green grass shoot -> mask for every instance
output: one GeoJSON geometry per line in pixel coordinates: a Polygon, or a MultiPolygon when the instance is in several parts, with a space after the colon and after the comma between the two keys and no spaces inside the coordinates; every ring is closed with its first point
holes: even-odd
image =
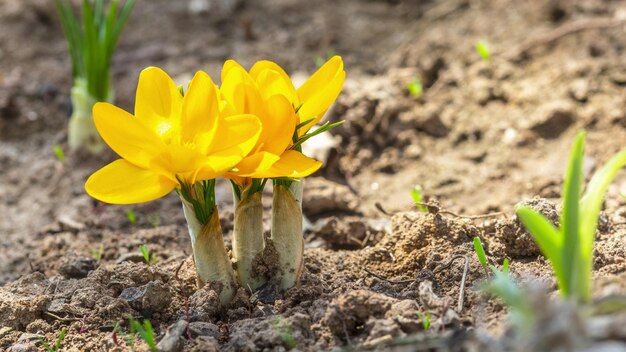
{"type": "Polygon", "coordinates": [[[293,348],[297,347],[297,341],[293,335],[293,330],[290,324],[290,322],[280,315],[276,315],[272,321],[272,325],[274,330],[281,339],[285,347],[289,349],[293,349],[293,348]]]}
{"type": "Polygon", "coordinates": [[[413,98],[418,99],[423,95],[423,85],[420,78],[419,77],[415,77],[412,81],[408,83],[406,88],[409,93],[413,98]]]}
{"type": "Polygon", "coordinates": [[[508,307],[510,321],[517,331],[524,335],[530,331],[534,325],[536,315],[534,311],[527,295],[511,278],[508,270],[498,271],[494,269],[494,277],[482,286],[482,290],[503,300],[508,307]]]}
{"type": "Polygon", "coordinates": [[[110,89],[110,69],[112,57],[123,28],[134,7],[135,0],[127,0],[120,9],[119,0],[112,0],[105,11],[103,0],[96,0],[93,4],[88,0],[82,0],[82,20],[75,15],[72,9],[72,0],[54,0],[68,44],[72,62],[72,72],[75,80],[79,78],[86,80],[88,93],[98,101],[108,101],[110,89]]]}
{"type": "Polygon", "coordinates": [[[418,312],[418,317],[421,321],[424,330],[429,330],[429,329],[431,325],[431,316],[430,312],[428,312],[423,315],[422,314],[418,312]]]}
{"type": "Polygon", "coordinates": [[[411,195],[413,200],[416,204],[417,208],[422,212],[427,213],[428,211],[427,207],[418,203],[424,203],[423,194],[423,190],[422,186],[418,185],[416,185],[411,192],[411,195]]]}
{"type": "Polygon", "coordinates": [[[99,263],[102,260],[104,252],[104,247],[103,243],[99,243],[101,244],[97,247],[95,247],[91,248],[91,253],[92,257],[99,263]]]}
{"type": "Polygon", "coordinates": [[[155,264],[157,259],[156,258],[156,254],[152,253],[151,252],[149,248],[146,244],[143,244],[139,246],[140,253],[142,254],[142,255],[146,264],[151,265],[155,264]]]}
{"type": "Polygon", "coordinates": [[[61,346],[64,339],[67,334],[68,330],[65,326],[60,332],[58,337],[54,345],[51,345],[47,343],[44,339],[40,338],[39,340],[44,349],[48,352],[56,352],[60,351],[61,346]]]}
{"type": "Polygon", "coordinates": [[[521,206],[517,210],[517,214],[537,243],[542,252],[551,263],[555,274],[560,292],[562,296],[584,302],[588,302],[591,297],[591,276],[593,265],[593,248],[598,220],[606,191],[608,187],[619,171],[626,163],[626,149],[619,152],[594,174],[589,183],[585,192],[581,197],[583,185],[583,162],[585,138],[585,133],[582,131],[577,134],[572,149],[565,177],[562,195],[563,201],[563,208],[560,228],[556,228],[544,215],[528,207],[521,206]]]}
{"type": "Polygon", "coordinates": [[[132,209],[128,209],[126,213],[127,218],[129,221],[131,225],[135,225],[137,221],[137,216],[134,210],[134,209],[130,208],[132,209]]]}
{"type": "Polygon", "coordinates": [[[144,320],[143,325],[132,317],[130,317],[129,322],[131,335],[138,332],[140,336],[148,346],[149,350],[152,352],[157,352],[157,346],[153,328],[149,320],[144,320]]]}
{"type": "MultiPolygon", "coordinates": [[[[480,238],[476,236],[473,239],[474,248],[481,266],[482,266],[487,274],[489,274],[489,269],[495,273],[500,271],[496,266],[490,265],[488,263],[485,251],[480,238]]],[[[502,271],[509,273],[509,261],[506,257],[502,264],[502,271]]]]}
{"type": "Polygon", "coordinates": [[[58,161],[63,162],[65,158],[65,154],[61,146],[60,145],[56,145],[53,147],[53,151],[58,161]]]}
{"type": "Polygon", "coordinates": [[[490,47],[489,43],[485,40],[480,40],[475,43],[475,50],[484,61],[489,61],[491,54],[490,47]]]}

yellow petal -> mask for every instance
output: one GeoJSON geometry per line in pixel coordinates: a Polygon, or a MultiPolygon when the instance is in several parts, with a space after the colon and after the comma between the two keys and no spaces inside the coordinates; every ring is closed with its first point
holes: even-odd
{"type": "MultiPolygon", "coordinates": [[[[302,94],[300,97],[302,104],[298,112],[301,122],[313,119],[312,121],[299,130],[300,135],[305,133],[314,125],[322,119],[324,114],[336,99],[340,93],[345,79],[345,71],[340,71],[328,81],[319,80],[314,82],[317,86],[317,90],[313,92],[306,92],[306,98],[304,98],[302,94]]],[[[314,75],[307,83],[316,77],[314,75]]]]}
{"type": "Polygon", "coordinates": [[[181,133],[183,142],[194,143],[199,144],[199,149],[205,149],[207,145],[211,143],[216,133],[220,110],[215,84],[205,72],[199,71],[195,75],[190,83],[189,88],[184,98],[182,107],[183,111],[181,119],[181,133]]]}
{"type": "Polygon", "coordinates": [[[176,183],[152,171],[140,168],[122,159],[119,159],[107,165],[90,176],[85,185],[85,189],[90,196],[104,202],[115,204],[131,204],[145,202],[160,198],[171,192],[176,187],[176,183]]]}
{"type": "Polygon", "coordinates": [[[227,178],[231,174],[243,177],[248,177],[246,176],[256,172],[265,171],[267,170],[275,163],[280,159],[281,156],[267,152],[260,152],[251,155],[243,159],[235,168],[238,169],[237,171],[227,174],[227,178]]]}
{"type": "Polygon", "coordinates": [[[234,69],[240,72],[241,71],[246,72],[244,68],[238,63],[234,60],[230,59],[225,62],[222,68],[221,75],[221,79],[222,85],[224,84],[226,77],[232,69],[234,69]]]}
{"type": "Polygon", "coordinates": [[[289,146],[292,141],[297,123],[297,117],[292,105],[284,95],[275,95],[265,102],[265,106],[268,118],[263,124],[263,128],[268,131],[268,136],[264,139],[263,150],[280,156],[289,146]]]}
{"type": "Polygon", "coordinates": [[[273,95],[280,94],[286,96],[295,108],[300,105],[297,93],[290,78],[282,68],[273,62],[269,61],[259,61],[254,65],[250,71],[250,74],[257,83],[265,99],[273,95]]]}
{"type": "Polygon", "coordinates": [[[219,129],[209,149],[203,154],[214,157],[223,157],[236,156],[240,159],[228,168],[229,169],[250,153],[255,146],[260,135],[262,127],[260,120],[255,115],[235,115],[222,118],[219,125],[219,129]]]}
{"type": "Polygon", "coordinates": [[[154,131],[161,135],[165,134],[171,127],[178,126],[183,97],[174,82],[169,75],[159,68],[155,67],[148,67],[140,73],[136,95],[135,110],[135,115],[141,122],[145,124],[154,131]]]}
{"type": "Polygon", "coordinates": [[[323,65],[297,90],[299,98],[304,102],[320,91],[336,76],[343,71],[343,62],[341,56],[334,56],[323,65]]]}
{"type": "Polygon", "coordinates": [[[271,168],[264,172],[258,172],[250,177],[261,178],[271,178],[284,177],[299,178],[308,176],[318,170],[322,165],[322,163],[314,159],[308,157],[297,151],[291,150],[287,150],[280,156],[280,160],[273,164],[271,168]]]}
{"type": "Polygon", "coordinates": [[[95,103],[93,110],[93,116],[96,127],[101,136],[105,141],[119,156],[140,167],[147,168],[157,167],[163,172],[163,166],[161,159],[166,147],[160,138],[151,130],[143,124],[136,118],[127,112],[108,103],[95,103]]]}

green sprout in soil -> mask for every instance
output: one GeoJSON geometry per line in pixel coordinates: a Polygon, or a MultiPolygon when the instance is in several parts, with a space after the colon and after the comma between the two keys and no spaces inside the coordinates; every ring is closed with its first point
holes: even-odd
{"type": "Polygon", "coordinates": [[[121,8],[118,0],[112,0],[105,11],[104,0],[97,0],[93,3],[87,0],[83,0],[81,13],[82,19],[75,16],[71,0],[54,0],[68,44],[72,65],[73,86],[71,90],[71,96],[73,111],[69,124],[68,141],[71,151],[84,148],[93,153],[98,153],[104,149],[104,145],[95,127],[92,116],[92,108],[95,103],[101,101],[112,101],[114,96],[111,81],[110,69],[112,57],[124,26],[133,8],[135,0],[127,0],[121,8]]]}
{"type": "Polygon", "coordinates": [[[68,330],[64,327],[60,332],[58,337],[54,345],[51,345],[47,343],[44,339],[40,338],[39,340],[44,349],[48,352],[56,352],[60,351],[61,346],[64,339],[66,335],[68,330]]]}
{"type": "Polygon", "coordinates": [[[97,247],[95,247],[91,248],[91,254],[94,259],[99,263],[102,259],[104,252],[104,247],[103,243],[99,243],[101,244],[97,247]]]}
{"type": "Polygon", "coordinates": [[[429,329],[431,325],[431,316],[430,312],[426,312],[426,314],[422,315],[422,314],[418,312],[418,317],[421,321],[424,330],[429,330],[429,329]]]}
{"type": "Polygon", "coordinates": [[[65,154],[61,146],[57,145],[56,144],[53,148],[53,151],[58,161],[63,162],[65,158],[65,154]]]}
{"type": "Polygon", "coordinates": [[[144,320],[143,325],[132,317],[130,317],[129,320],[130,330],[130,334],[133,335],[138,332],[140,336],[148,346],[149,350],[152,352],[157,352],[157,346],[153,328],[149,320],[144,320]]]}
{"type": "Polygon", "coordinates": [[[407,90],[412,97],[416,99],[418,99],[422,96],[423,92],[423,85],[420,78],[416,76],[412,81],[407,84],[407,90]]]}
{"type": "Polygon", "coordinates": [[[475,49],[476,51],[484,61],[489,61],[489,60],[491,56],[491,52],[489,43],[485,40],[480,40],[475,43],[475,49]]]}
{"type": "Polygon", "coordinates": [[[503,301],[509,309],[509,318],[513,327],[524,336],[534,325],[536,315],[526,293],[511,279],[510,274],[507,270],[500,271],[494,270],[494,276],[483,286],[482,290],[503,300],[503,301]]]}
{"type": "MultiPolygon", "coordinates": [[[[489,274],[489,268],[494,274],[501,271],[498,268],[492,265],[488,265],[487,258],[481,241],[479,237],[474,237],[473,240],[474,248],[480,263],[488,276],[489,274]]],[[[505,258],[502,265],[502,272],[507,272],[508,274],[509,268],[509,262],[508,258],[505,258]]]]}
{"type": "Polygon", "coordinates": [[[272,325],[275,331],[282,341],[285,347],[292,349],[297,346],[297,341],[293,335],[293,331],[289,321],[279,314],[272,319],[272,325]]]}
{"type": "Polygon", "coordinates": [[[423,194],[423,190],[422,186],[418,185],[416,185],[411,192],[411,196],[417,207],[421,212],[427,213],[428,211],[427,207],[420,203],[424,203],[423,194]]]}
{"type": "Polygon", "coordinates": [[[126,213],[127,218],[129,221],[131,225],[135,225],[137,221],[137,217],[135,212],[134,209],[130,208],[132,209],[128,209],[126,213]]]}
{"type": "Polygon", "coordinates": [[[155,253],[151,253],[150,249],[149,248],[146,244],[139,245],[139,249],[143,257],[146,264],[151,265],[155,264],[157,260],[156,255],[155,253]]]}
{"type": "Polygon", "coordinates": [[[582,130],[577,135],[573,145],[565,177],[562,195],[563,199],[563,208],[560,228],[556,228],[544,215],[528,207],[518,207],[517,213],[523,223],[535,240],[542,252],[551,263],[556,276],[557,282],[562,296],[583,302],[588,302],[591,297],[591,274],[593,266],[593,247],[599,215],[607,188],[619,171],[626,163],[626,149],[622,150],[611,159],[599,170],[592,177],[584,194],[582,193],[583,177],[583,165],[585,134],[582,130]]]}

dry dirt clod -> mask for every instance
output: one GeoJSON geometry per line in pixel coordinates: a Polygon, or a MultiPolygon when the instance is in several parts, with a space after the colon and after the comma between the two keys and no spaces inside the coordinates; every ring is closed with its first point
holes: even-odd
{"type": "Polygon", "coordinates": [[[168,327],[167,331],[165,335],[157,345],[158,352],[178,352],[182,350],[184,344],[183,335],[185,331],[188,323],[184,320],[180,320],[172,325],[168,327]]]}
{"type": "Polygon", "coordinates": [[[165,309],[170,301],[171,294],[168,287],[160,279],[139,287],[130,287],[123,290],[119,297],[120,298],[126,301],[136,310],[146,317],[150,317],[154,313],[165,309]]]}
{"type": "Polygon", "coordinates": [[[211,337],[217,340],[220,336],[219,327],[215,324],[207,322],[200,321],[190,322],[190,330],[192,337],[205,336],[211,337]]]}
{"type": "Polygon", "coordinates": [[[345,333],[354,334],[358,326],[363,326],[370,317],[377,318],[382,318],[391,307],[395,300],[389,297],[369,291],[363,290],[351,291],[333,300],[330,304],[325,314],[324,321],[330,330],[337,336],[341,338],[345,338],[345,333]]]}
{"type": "Polygon", "coordinates": [[[70,253],[63,257],[59,271],[60,273],[67,278],[82,278],[86,277],[93,270],[95,270],[97,263],[95,259],[93,258],[78,256],[72,253],[70,253]]]}
{"type": "Polygon", "coordinates": [[[551,102],[540,107],[536,113],[531,116],[529,129],[544,139],[553,139],[557,138],[576,121],[577,118],[574,105],[570,102],[563,100],[551,102]]]}

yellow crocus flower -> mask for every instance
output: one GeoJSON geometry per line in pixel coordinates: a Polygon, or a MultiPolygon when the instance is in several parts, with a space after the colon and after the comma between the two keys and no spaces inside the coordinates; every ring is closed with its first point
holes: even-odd
{"type": "Polygon", "coordinates": [[[256,144],[247,157],[238,164],[235,171],[226,175],[235,180],[242,186],[249,182],[249,178],[276,178],[280,177],[301,178],[309,175],[321,168],[321,163],[304,155],[300,152],[292,149],[296,125],[311,120],[298,130],[298,138],[303,135],[314,125],[320,121],[326,111],[339,94],[345,78],[342,59],[336,55],[324,65],[299,88],[295,89],[289,77],[282,68],[272,61],[259,61],[248,72],[234,60],[227,61],[222,69],[220,94],[225,103],[223,109],[226,114],[247,113],[259,116],[264,129],[256,144]]]}
{"type": "Polygon", "coordinates": [[[225,116],[221,111],[216,86],[208,75],[201,71],[195,74],[184,96],[169,76],[159,68],[151,67],[142,71],[139,78],[134,115],[108,103],[99,103],[94,106],[93,112],[95,124],[104,141],[121,157],[94,173],[86,182],[85,189],[90,196],[105,202],[119,204],[129,204],[150,201],[161,197],[180,186],[181,181],[190,186],[197,181],[214,179],[222,175],[239,163],[256,145],[261,132],[261,124],[256,116],[244,113],[225,116]]]}

